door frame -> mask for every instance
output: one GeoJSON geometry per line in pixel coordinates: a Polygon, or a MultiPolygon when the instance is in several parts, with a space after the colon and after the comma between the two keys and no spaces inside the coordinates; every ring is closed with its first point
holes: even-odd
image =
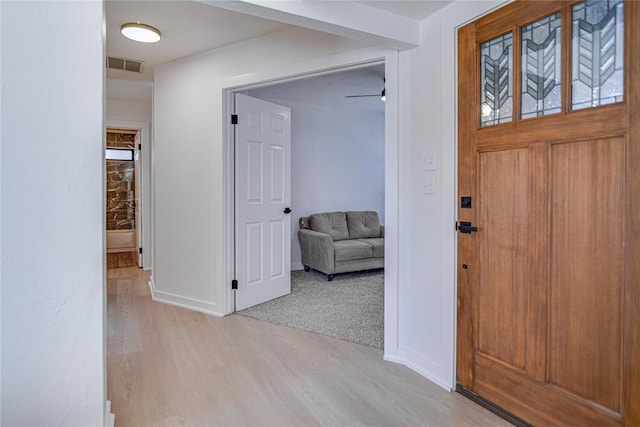
{"type": "Polygon", "coordinates": [[[398,101],[399,83],[398,68],[399,56],[397,51],[382,49],[364,49],[296,64],[289,64],[269,71],[240,75],[221,81],[223,134],[223,166],[222,177],[223,181],[224,225],[224,280],[230,285],[225,287],[225,314],[233,312],[233,293],[230,286],[234,273],[235,250],[234,241],[235,220],[234,155],[234,128],[229,119],[234,110],[234,94],[238,92],[309,77],[322,75],[384,63],[387,94],[385,106],[385,258],[384,349],[385,359],[394,359],[398,349],[398,295],[399,291],[398,274],[398,186],[399,176],[398,157],[399,105],[398,101]]]}
{"type": "Polygon", "coordinates": [[[136,227],[140,226],[141,241],[143,250],[142,259],[142,269],[147,270],[152,270],[152,228],[151,189],[150,189],[152,177],[151,172],[151,168],[150,131],[150,124],[147,122],[127,121],[107,120],[105,124],[105,130],[111,128],[130,130],[135,130],[139,132],[140,138],[141,150],[137,150],[140,157],[140,162],[141,168],[139,176],[141,177],[141,193],[138,207],[140,220],[136,227]]]}

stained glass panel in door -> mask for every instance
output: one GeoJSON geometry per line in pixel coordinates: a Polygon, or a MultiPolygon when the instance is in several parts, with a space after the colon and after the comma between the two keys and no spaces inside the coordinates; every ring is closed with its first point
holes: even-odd
{"type": "Polygon", "coordinates": [[[619,102],[623,101],[624,83],[624,76],[623,72],[624,60],[623,38],[624,34],[624,5],[623,0],[589,0],[577,4],[572,7],[572,108],[576,110],[619,102]]]}
{"type": "Polygon", "coordinates": [[[509,33],[481,44],[480,48],[481,88],[481,127],[512,121],[513,115],[513,35],[509,33]]]}
{"type": "Polygon", "coordinates": [[[561,14],[557,13],[522,27],[521,31],[522,47],[522,81],[521,114],[522,119],[557,113],[561,111],[562,100],[561,79],[561,66],[562,62],[561,47],[561,14]]]}

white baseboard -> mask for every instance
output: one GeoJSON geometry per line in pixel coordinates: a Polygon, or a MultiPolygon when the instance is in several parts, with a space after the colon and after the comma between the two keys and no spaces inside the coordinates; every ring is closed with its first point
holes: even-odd
{"type": "Polygon", "coordinates": [[[414,371],[432,382],[448,391],[452,391],[454,387],[451,383],[434,374],[431,369],[427,367],[432,364],[422,356],[406,349],[397,349],[395,357],[387,354],[384,355],[383,360],[400,364],[414,371]]]}
{"type": "Polygon", "coordinates": [[[303,264],[300,262],[294,262],[296,263],[291,263],[291,271],[294,271],[303,270],[304,268],[303,264]]]}
{"type": "Polygon", "coordinates": [[[157,290],[152,276],[149,283],[152,299],[154,301],[163,303],[218,317],[223,317],[227,314],[219,313],[217,305],[205,301],[177,295],[170,293],[157,290]]]}
{"type": "Polygon", "coordinates": [[[111,411],[111,402],[107,399],[105,403],[104,418],[104,427],[114,427],[115,423],[115,416],[111,411]]]}

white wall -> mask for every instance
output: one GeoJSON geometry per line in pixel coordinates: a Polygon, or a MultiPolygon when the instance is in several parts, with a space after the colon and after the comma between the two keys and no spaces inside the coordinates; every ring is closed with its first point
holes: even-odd
{"type": "Polygon", "coordinates": [[[451,388],[455,386],[455,335],[456,235],[454,228],[457,192],[456,121],[456,27],[495,7],[500,2],[458,1],[448,6],[422,22],[421,46],[412,50],[400,53],[400,167],[399,185],[400,237],[399,270],[400,274],[399,309],[399,346],[397,354],[388,359],[402,361],[444,387],[451,388]],[[421,160],[424,151],[435,151],[437,162],[437,194],[421,195],[420,186],[425,174],[421,169],[421,160]]]}
{"type": "MultiPolygon", "coordinates": [[[[456,27],[495,7],[499,2],[460,1],[453,3],[421,23],[421,47],[400,53],[399,76],[399,158],[386,160],[398,164],[398,196],[399,228],[397,232],[399,252],[398,267],[398,308],[397,345],[385,346],[385,359],[404,363],[447,389],[455,385],[455,293],[456,253],[454,223],[456,216],[456,27]],[[430,195],[421,195],[420,186],[424,173],[419,165],[424,151],[435,151],[437,160],[437,193],[430,195]]],[[[156,176],[156,258],[154,276],[157,293],[164,300],[219,314],[223,312],[224,281],[223,272],[223,216],[222,137],[219,81],[227,77],[267,70],[279,65],[322,56],[347,47],[324,44],[328,37],[295,29],[250,41],[161,67],[156,71],[155,92],[156,165],[161,172],[156,176]],[[198,205],[199,209],[181,209],[198,205]]]]}
{"type": "Polygon", "coordinates": [[[1,236],[2,255],[1,314],[1,377],[2,425],[102,425],[105,399],[104,364],[104,313],[103,114],[104,55],[103,46],[103,6],[101,1],[84,2],[1,2],[2,57],[1,82],[2,93],[1,236]],[[82,57],[82,66],[78,68],[78,57],[82,57]]]}
{"type": "Polygon", "coordinates": [[[148,102],[142,101],[123,100],[111,98],[107,98],[106,103],[106,109],[105,113],[107,120],[116,121],[131,121],[151,123],[152,113],[152,104],[150,99],[148,102]]]}
{"type": "Polygon", "coordinates": [[[154,72],[154,160],[155,234],[152,287],[155,299],[196,309],[218,315],[226,314],[225,287],[224,263],[223,142],[221,82],[231,77],[263,70],[357,48],[361,43],[298,28],[293,28],[218,49],[193,57],[160,66],[154,72]]]}
{"type": "MultiPolygon", "coordinates": [[[[298,218],[320,212],[359,210],[372,210],[378,212],[381,223],[384,224],[384,113],[343,108],[291,101],[289,95],[287,85],[248,91],[248,95],[291,107],[292,123],[291,132],[292,136],[291,161],[292,167],[291,182],[292,218],[291,265],[293,270],[302,270],[300,246],[297,235],[298,229],[298,218]]],[[[302,89],[297,84],[295,90],[302,89]]]]}
{"type": "Polygon", "coordinates": [[[107,79],[106,84],[106,119],[112,121],[129,121],[150,123],[152,118],[152,97],[153,87],[152,82],[144,81],[135,81],[112,79],[107,79]]]}

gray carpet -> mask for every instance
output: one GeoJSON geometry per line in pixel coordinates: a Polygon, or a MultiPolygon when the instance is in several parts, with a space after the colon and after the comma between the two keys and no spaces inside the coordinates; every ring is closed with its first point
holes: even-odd
{"type": "Polygon", "coordinates": [[[383,349],[384,305],[384,272],[380,270],[364,272],[339,274],[331,282],[327,281],[325,275],[312,270],[311,272],[292,271],[292,294],[237,312],[238,314],[268,322],[314,332],[373,347],[383,349]]]}

